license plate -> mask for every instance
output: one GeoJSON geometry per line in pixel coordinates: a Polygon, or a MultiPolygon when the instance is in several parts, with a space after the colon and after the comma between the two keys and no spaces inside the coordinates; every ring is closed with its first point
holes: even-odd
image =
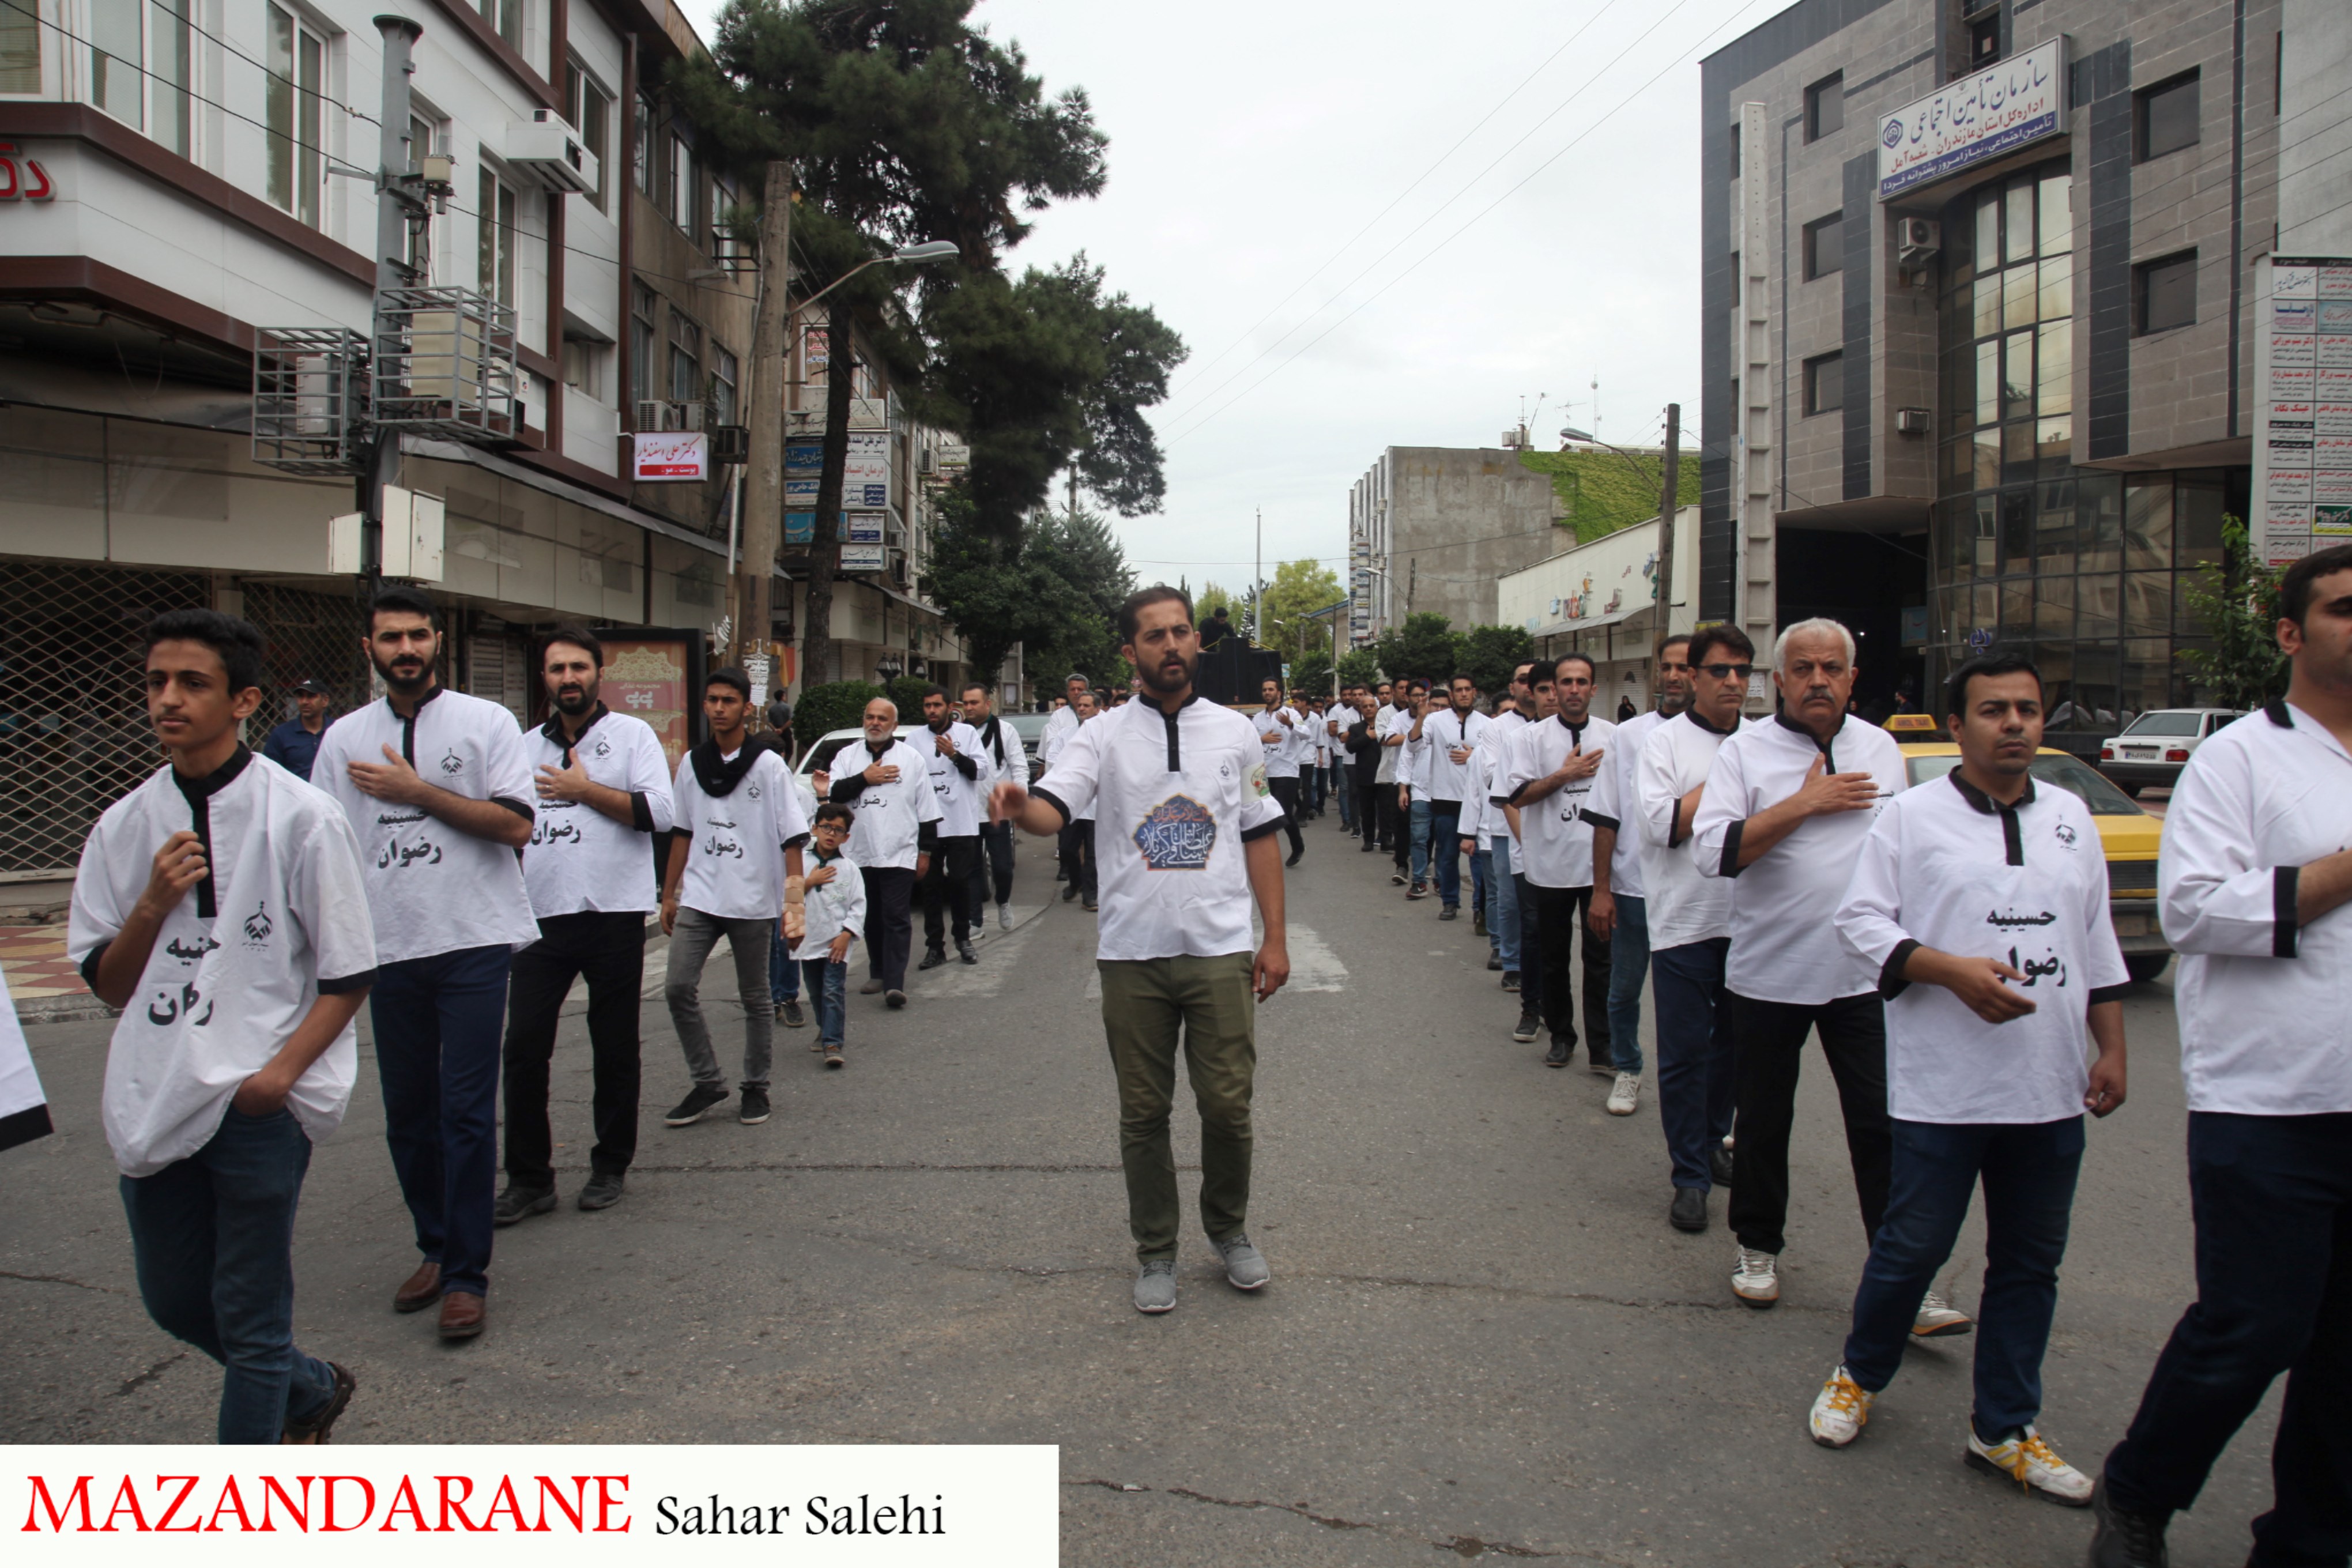
{"type": "Polygon", "coordinates": [[[2132,760],[2155,760],[2158,752],[2152,749],[2126,748],[2123,754],[2126,758],[2132,760]]]}
{"type": "Polygon", "coordinates": [[[2150,934],[2152,928],[2151,917],[2145,913],[2117,913],[2111,916],[2114,931],[2118,937],[2137,937],[2150,934]]]}

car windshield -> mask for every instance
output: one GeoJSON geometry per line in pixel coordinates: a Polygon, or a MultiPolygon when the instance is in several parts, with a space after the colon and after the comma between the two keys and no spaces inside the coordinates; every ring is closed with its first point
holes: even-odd
{"type": "MultiPolygon", "coordinates": [[[[844,749],[860,741],[863,731],[827,735],[814,743],[799,763],[796,771],[803,775],[809,775],[821,771],[829,771],[834,757],[844,749]]],[[[897,732],[902,739],[910,727],[901,725],[897,732]]]]}
{"type": "Polygon", "coordinates": [[[2130,735],[2177,735],[2194,736],[2199,732],[2201,716],[2199,712],[2181,710],[2161,710],[2145,713],[2124,732],[2130,735]]]}
{"type": "MultiPolygon", "coordinates": [[[[2068,753],[2046,752],[2036,755],[2030,768],[2037,783],[2066,789],[2084,799],[2093,815],[2106,816],[2135,816],[2146,815],[2144,809],[2100,774],[2068,753]]],[[[1908,756],[1906,767],[1914,786],[1944,777],[1960,763],[1957,753],[1908,756]]]]}
{"type": "Polygon", "coordinates": [[[1024,712],[1006,715],[1006,721],[1023,739],[1024,742],[1034,742],[1041,738],[1050,718],[1049,714],[1024,712]]]}

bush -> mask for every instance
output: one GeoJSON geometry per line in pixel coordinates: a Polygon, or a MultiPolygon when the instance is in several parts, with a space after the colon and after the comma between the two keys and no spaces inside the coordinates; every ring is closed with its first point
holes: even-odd
{"type": "Polygon", "coordinates": [[[832,731],[858,726],[866,705],[876,698],[887,695],[881,687],[864,680],[842,680],[805,689],[793,714],[794,738],[803,750],[832,731]]]}
{"type": "Polygon", "coordinates": [[[927,679],[902,675],[891,680],[885,693],[897,706],[900,723],[918,725],[924,723],[922,707],[924,696],[933,683],[927,679]]]}

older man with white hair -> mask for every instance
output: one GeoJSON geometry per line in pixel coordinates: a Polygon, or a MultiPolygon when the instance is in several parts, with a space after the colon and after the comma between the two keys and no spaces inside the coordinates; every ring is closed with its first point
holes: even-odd
{"type": "Polygon", "coordinates": [[[937,841],[940,805],[932,787],[928,756],[897,736],[898,709],[887,698],[869,701],[862,716],[863,751],[847,747],[833,762],[829,799],[853,806],[856,817],[845,853],[861,873],[867,907],[866,942],[871,973],[860,994],[884,993],[887,1005],[894,1009],[906,1005],[905,973],[911,943],[911,900],[914,888],[927,873],[937,841]],[[854,759],[861,753],[868,760],[861,769],[854,759]]]}
{"type": "MultiPolygon", "coordinates": [[[[1886,1205],[1892,1148],[1887,1107],[1885,1013],[1877,975],[1841,942],[1832,920],[1862,847],[1884,806],[1907,784],[1904,760],[1893,736],[1847,711],[1856,673],[1854,638],[1843,624],[1816,617],[1783,629],[1771,653],[1780,712],[1724,741],[1694,823],[1695,855],[1701,876],[1734,880],[1726,990],[1735,1036],[1738,1083],[1730,1224],[1738,1242],[1733,1285],[1736,1299],[1759,1310],[1775,1304],[1789,1201],[1788,1153],[1803,1043],[1815,1031],[1839,1090],[1848,1151],[1867,1239],[1875,1235],[1886,1205]]],[[[1969,1320],[1930,1296],[1914,1330],[1924,1335],[1969,1331],[1969,1320]]]]}

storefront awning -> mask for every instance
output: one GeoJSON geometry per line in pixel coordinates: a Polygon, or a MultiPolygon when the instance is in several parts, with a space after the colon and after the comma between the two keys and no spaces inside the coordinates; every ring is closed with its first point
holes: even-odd
{"type": "Polygon", "coordinates": [[[1602,628],[1622,623],[1651,608],[1647,603],[1633,607],[1575,621],[1562,620],[1538,627],[1529,635],[1538,638],[1575,634],[1602,628]]]}

